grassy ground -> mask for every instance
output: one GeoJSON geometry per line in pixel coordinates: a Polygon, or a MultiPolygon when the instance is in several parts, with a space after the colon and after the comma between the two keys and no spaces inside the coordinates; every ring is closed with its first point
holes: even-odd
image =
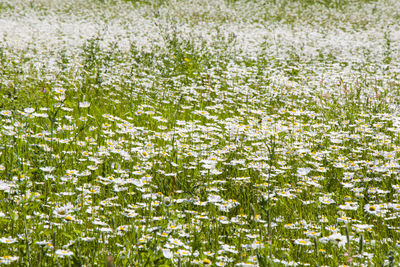
{"type": "Polygon", "coordinates": [[[399,249],[400,184],[398,159],[400,154],[399,83],[399,4],[395,1],[149,1],[6,1],[0,2],[0,246],[0,263],[33,266],[96,266],[104,264],[123,266],[278,266],[286,265],[343,266],[396,265],[400,262],[399,249]]]}

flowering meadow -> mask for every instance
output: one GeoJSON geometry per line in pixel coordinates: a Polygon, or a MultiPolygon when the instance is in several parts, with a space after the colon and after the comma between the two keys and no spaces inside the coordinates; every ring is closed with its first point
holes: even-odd
{"type": "Polygon", "coordinates": [[[19,266],[375,266],[399,266],[400,256],[400,2],[396,0],[282,0],[266,1],[204,0],[133,1],[127,0],[0,0],[0,264],[19,266]]]}

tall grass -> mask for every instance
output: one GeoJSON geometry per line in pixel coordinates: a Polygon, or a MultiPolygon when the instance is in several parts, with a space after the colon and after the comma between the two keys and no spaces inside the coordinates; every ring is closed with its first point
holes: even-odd
{"type": "Polygon", "coordinates": [[[399,133],[399,66],[395,22],[396,16],[389,7],[397,3],[381,1],[277,1],[265,2],[237,1],[171,1],[161,2],[61,1],[20,2],[4,1],[0,6],[3,18],[0,22],[0,219],[0,260],[1,264],[52,266],[194,266],[254,266],[309,265],[313,266],[380,265],[396,266],[399,261],[399,202],[400,186],[398,181],[399,133]]]}

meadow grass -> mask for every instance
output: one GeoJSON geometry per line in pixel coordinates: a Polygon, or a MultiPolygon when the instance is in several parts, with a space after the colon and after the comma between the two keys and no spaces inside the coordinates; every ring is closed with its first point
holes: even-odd
{"type": "Polygon", "coordinates": [[[210,1],[70,1],[52,0],[30,1],[4,1],[0,2],[0,242],[0,264],[36,266],[302,266],[396,266],[399,261],[400,234],[399,169],[400,144],[399,89],[399,30],[396,23],[399,17],[397,1],[210,1]]]}

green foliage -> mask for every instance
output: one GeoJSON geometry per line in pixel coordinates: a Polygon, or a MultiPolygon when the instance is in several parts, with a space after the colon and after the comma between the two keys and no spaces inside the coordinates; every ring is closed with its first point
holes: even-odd
{"type": "MultiPolygon", "coordinates": [[[[56,51],[43,51],[32,45],[17,51],[3,42],[0,52],[0,263],[48,266],[134,266],[193,266],[249,264],[264,266],[302,265],[331,266],[346,264],[395,266],[399,261],[399,213],[398,161],[400,146],[397,112],[400,97],[398,68],[390,26],[384,33],[380,57],[372,60],[368,53],[361,62],[354,62],[320,48],[310,57],[304,48],[276,43],[276,50],[285,48],[285,58],[273,53],[270,40],[259,43],[259,47],[248,49],[240,46],[243,37],[225,29],[227,25],[242,26],[260,20],[301,27],[296,17],[318,7],[331,12],[342,12],[371,1],[271,1],[264,4],[276,11],[273,16],[263,20],[261,14],[235,25],[235,19],[221,14],[221,25],[213,25],[213,38],[182,30],[181,24],[187,14],[171,19],[161,13],[176,3],[191,7],[192,2],[126,1],[120,2],[87,2],[95,9],[117,9],[118,5],[149,15],[160,40],[144,48],[137,41],[124,47],[117,41],[108,41],[106,29],[88,38],[78,48],[63,47],[56,51]],[[296,10],[288,16],[287,10],[296,10]]],[[[220,1],[228,14],[260,2],[244,1],[220,1]]],[[[193,18],[193,30],[200,21],[207,22],[213,9],[193,18]]],[[[31,8],[37,10],[49,8],[44,3],[31,8]]],[[[338,21],[328,16],[328,23],[338,21]]],[[[0,12],[9,7],[3,3],[0,12]]]]}

